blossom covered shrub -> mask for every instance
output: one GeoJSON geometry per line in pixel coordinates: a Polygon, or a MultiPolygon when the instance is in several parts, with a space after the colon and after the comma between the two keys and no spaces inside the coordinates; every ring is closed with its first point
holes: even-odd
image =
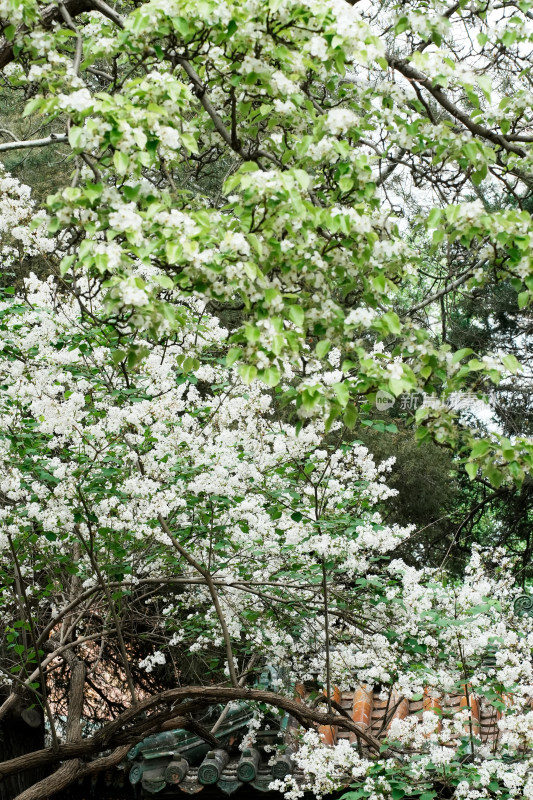
{"type": "MultiPolygon", "coordinates": [[[[160,521],[164,519],[187,548],[189,558],[208,565],[216,580],[230,636],[251,650],[269,641],[272,660],[283,662],[287,646],[291,648],[298,677],[305,662],[307,676],[324,669],[320,655],[316,664],[312,654],[323,651],[322,573],[333,571],[339,584],[329,599],[336,605],[352,581],[373,571],[373,559],[394,549],[411,531],[384,524],[377,506],[393,492],[383,482],[391,461],[376,466],[367,450],[356,442],[346,442],[339,422],[328,435],[320,421],[297,435],[294,426],[279,421],[269,392],[258,384],[246,388],[234,370],[227,370],[219,354],[227,333],[198,307],[198,325],[180,341],[156,348],[137,342],[147,352],[139,366],[128,371],[116,356],[114,334],[82,322],[76,301],[59,296],[51,279],[45,283],[29,278],[25,303],[9,297],[3,305],[3,466],[0,490],[9,500],[3,511],[7,539],[24,531],[31,542],[38,531],[42,550],[24,549],[20,570],[37,569],[36,556],[54,565],[58,555],[82,544],[76,568],[83,590],[99,585],[91,552],[112,579],[114,571],[132,585],[173,576],[179,556],[160,521]],[[294,590],[290,579],[278,598],[277,581],[296,575],[294,590]]],[[[164,608],[165,628],[172,630],[173,642],[186,641],[193,651],[223,642],[209,590],[193,582],[177,605],[164,608]],[[181,609],[189,607],[195,612],[184,617],[181,609]],[[195,635],[200,619],[201,636],[195,635]]],[[[356,629],[331,608],[339,617],[339,632],[348,637],[356,629]]],[[[326,383],[336,380],[334,371],[316,375],[326,383]]],[[[293,379],[292,369],[287,367],[285,381],[293,379]]],[[[336,673],[338,681],[343,668],[341,658],[336,673]]]]}
{"type": "MultiPolygon", "coordinates": [[[[142,357],[128,367],[126,353],[117,348],[116,330],[93,323],[100,299],[92,297],[91,314],[81,313],[78,300],[59,291],[52,277],[45,283],[30,275],[23,298],[6,294],[1,304],[2,374],[0,400],[2,440],[2,619],[9,636],[2,668],[5,682],[21,680],[37,690],[39,664],[51,665],[65,647],[82,660],[90,657],[89,643],[99,641],[104,651],[120,634],[125,658],[113,686],[99,685],[101,693],[131,692],[133,705],[146,695],[146,688],[130,680],[135,670],[153,675],[188,655],[197,661],[195,684],[227,679],[234,686],[249,664],[274,664],[280,669],[279,698],[292,697],[295,684],[347,690],[365,683],[397,698],[442,697],[465,693],[491,704],[500,716],[497,740],[481,743],[471,703],[442,718],[433,710],[389,724],[383,755],[363,738],[364,751],[345,740],[328,748],[315,729],[295,736],[294,760],[304,777],[274,784],[292,798],[307,788],[320,795],[353,781],[357,797],[388,800],[420,793],[428,800],[442,790],[475,800],[490,786],[490,797],[530,796],[533,620],[514,615],[515,586],[503,553],[491,555],[491,569],[486,568],[483,554],[475,550],[462,584],[447,580],[446,574],[436,569],[417,570],[394,557],[394,549],[414,531],[384,522],[383,509],[392,492],[384,482],[393,462],[376,465],[368,451],[337,421],[326,434],[324,422],[316,419],[298,434],[275,406],[276,393],[256,382],[249,386],[223,360],[227,331],[199,304],[186,300],[189,323],[182,337],[158,346],[136,339],[142,357]],[[144,632],[145,656],[131,664],[132,618],[144,632]],[[23,614],[17,580],[26,586],[23,614]],[[52,646],[41,648],[50,633],[52,646]]],[[[326,373],[309,352],[306,370],[326,386],[337,380],[335,367],[326,373]]],[[[294,380],[293,365],[285,366],[281,391],[294,380]]],[[[53,672],[46,683],[54,697],[53,672]]]]}

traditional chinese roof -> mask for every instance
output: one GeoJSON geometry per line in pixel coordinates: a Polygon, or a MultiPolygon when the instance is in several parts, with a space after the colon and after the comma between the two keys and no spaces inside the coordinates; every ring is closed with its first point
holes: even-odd
{"type": "MultiPolygon", "coordinates": [[[[175,731],[151,736],[130,751],[129,782],[141,787],[143,796],[150,797],[160,793],[164,796],[180,797],[181,793],[196,794],[209,787],[216,787],[229,796],[245,785],[266,793],[272,781],[284,777],[290,773],[298,780],[298,770],[291,756],[294,746],[294,732],[298,724],[289,714],[280,722],[273,717],[257,732],[254,746],[239,750],[240,746],[254,712],[243,702],[232,707],[216,734],[220,746],[213,748],[200,738],[184,731],[175,731]],[[279,753],[271,764],[272,754],[268,745],[284,745],[285,752],[279,753]]],[[[332,699],[337,710],[341,709],[376,739],[384,739],[393,719],[401,719],[427,711],[443,717],[465,708],[470,709],[473,734],[483,742],[494,741],[498,732],[497,724],[498,712],[488,703],[468,692],[448,696],[438,701],[428,695],[410,701],[398,695],[391,694],[384,699],[381,691],[361,686],[352,691],[341,693],[336,689],[332,699]]],[[[355,744],[356,734],[331,726],[323,726],[320,730],[323,741],[331,746],[343,738],[355,744]]],[[[212,708],[209,714],[215,721],[223,708],[212,708]]]]}

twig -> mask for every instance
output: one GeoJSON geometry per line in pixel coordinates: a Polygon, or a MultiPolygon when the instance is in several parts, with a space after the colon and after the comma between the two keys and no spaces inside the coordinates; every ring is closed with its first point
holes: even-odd
{"type": "Polygon", "coordinates": [[[474,273],[478,269],[487,263],[484,261],[480,261],[470,267],[460,274],[457,279],[448,284],[440,290],[414,306],[402,314],[402,316],[408,316],[418,311],[457,288],[468,280],[474,273]]]}

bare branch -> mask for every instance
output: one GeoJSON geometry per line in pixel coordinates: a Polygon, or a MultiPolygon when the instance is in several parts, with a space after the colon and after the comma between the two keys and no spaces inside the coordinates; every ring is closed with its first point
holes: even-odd
{"type": "Polygon", "coordinates": [[[238,687],[238,680],[235,668],[231,640],[219,599],[217,591],[210,572],[206,569],[191,555],[184,549],[173,535],[163,517],[159,513],[158,520],[162,529],[169,538],[176,549],[188,562],[192,566],[199,572],[206,581],[221,627],[225,643],[228,666],[231,681],[234,687],[238,687]]]}
{"type": "Polygon", "coordinates": [[[402,316],[408,316],[426,307],[443,296],[454,290],[467,281],[472,277],[475,271],[487,263],[484,261],[480,261],[470,267],[459,275],[457,279],[447,284],[440,290],[414,306],[402,314],[402,316]]]}
{"type": "Polygon", "coordinates": [[[12,141],[17,141],[17,138],[10,130],[6,129],[0,129],[0,134],[6,135],[6,136],[10,137],[12,141]]]}
{"type": "Polygon", "coordinates": [[[50,136],[40,139],[21,141],[13,141],[0,144],[0,152],[1,152],[40,147],[55,144],[67,142],[68,138],[67,134],[51,134],[50,136]]]}

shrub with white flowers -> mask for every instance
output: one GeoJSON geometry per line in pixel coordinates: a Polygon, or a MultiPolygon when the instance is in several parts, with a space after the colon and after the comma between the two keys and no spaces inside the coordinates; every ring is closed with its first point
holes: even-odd
{"type": "MultiPolygon", "coordinates": [[[[355,781],[357,796],[397,800],[400,792],[423,791],[428,798],[461,785],[458,796],[475,800],[488,774],[493,796],[508,798],[510,785],[526,793],[529,779],[533,682],[533,620],[514,616],[513,600],[517,594],[504,554],[491,555],[500,565],[489,573],[482,552],[475,551],[462,583],[449,582],[438,569],[416,570],[394,556],[394,551],[414,530],[383,522],[381,509],[393,492],[384,482],[394,459],[377,465],[369,453],[338,420],[327,429],[318,418],[298,432],[275,405],[276,393],[256,382],[248,387],[222,357],[228,334],[200,304],[175,296],[188,309],[186,335],[158,346],[134,336],[139,357],[130,364],[113,328],[95,324],[100,302],[97,295],[91,297],[91,313],[80,312],[79,300],[61,292],[52,278],[43,282],[32,276],[25,283],[24,298],[7,293],[0,305],[2,354],[0,402],[1,438],[2,553],[0,611],[9,642],[1,665],[4,682],[41,690],[38,675],[66,649],[72,670],[75,663],[91,663],[101,694],[130,693],[131,708],[153,702],[143,681],[173,667],[181,684],[185,659],[196,661],[183,696],[217,680],[230,685],[197,701],[198,705],[239,696],[238,681],[249,665],[275,664],[282,677],[274,692],[248,696],[285,711],[297,684],[326,690],[319,706],[300,704],[316,723],[328,718],[327,700],[335,687],[344,692],[365,683],[390,696],[414,700],[428,696],[445,709],[445,697],[465,693],[489,703],[499,717],[497,737],[485,744],[479,737],[473,702],[440,718],[433,710],[390,723],[384,746],[350,723],[365,752],[345,741],[330,749],[315,731],[293,735],[294,760],[302,776],[274,784],[295,799],[307,788],[320,795],[355,781]],[[102,652],[115,649],[119,674],[107,685],[96,643],[102,652]],[[139,633],[145,652],[134,661],[139,633]]],[[[306,373],[325,386],[336,378],[307,353],[306,373]]],[[[52,674],[44,686],[54,704],[60,702],[52,674]]],[[[285,365],[281,389],[294,382],[294,365],[285,365]]],[[[98,751],[98,739],[87,738],[88,752],[98,751]]],[[[347,724],[333,709],[336,725],[347,724]]]]}

